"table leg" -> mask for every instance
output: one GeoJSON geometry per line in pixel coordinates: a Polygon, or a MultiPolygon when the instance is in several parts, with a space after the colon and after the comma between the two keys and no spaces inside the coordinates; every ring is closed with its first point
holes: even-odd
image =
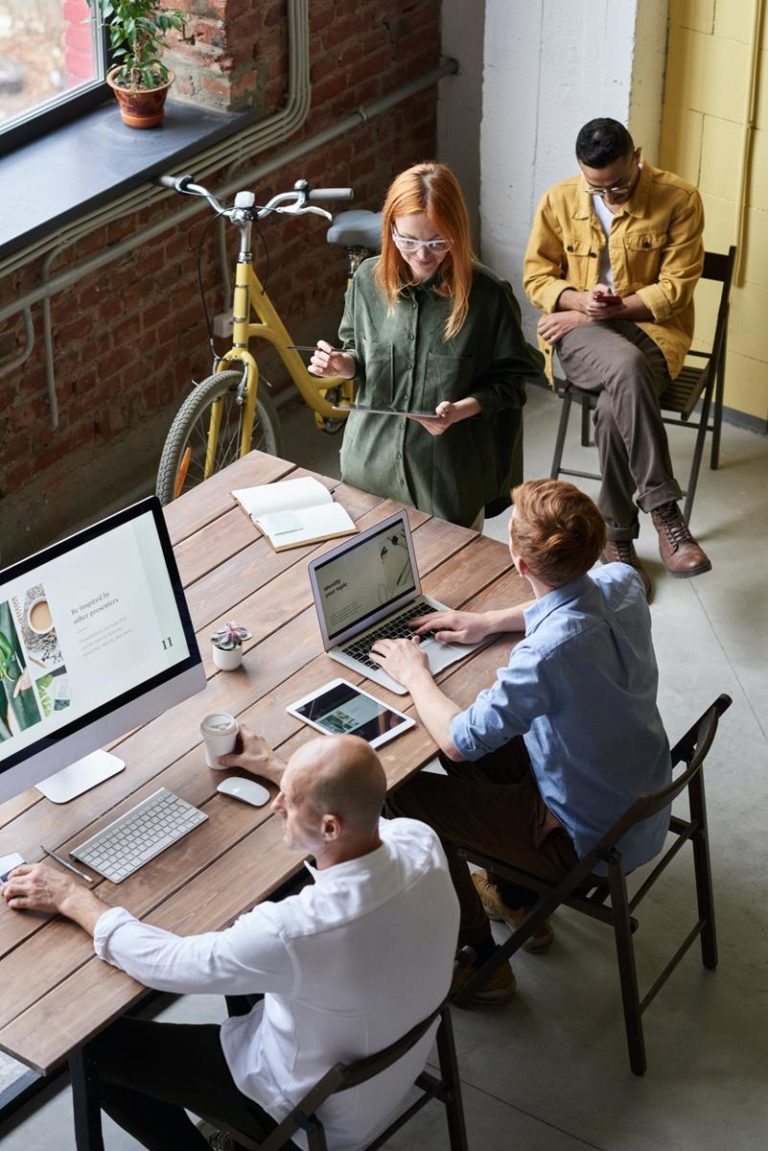
{"type": "Polygon", "coordinates": [[[104,1151],[98,1088],[96,1069],[86,1046],[71,1055],[69,1061],[75,1132],[75,1144],[77,1151],[104,1151]]]}

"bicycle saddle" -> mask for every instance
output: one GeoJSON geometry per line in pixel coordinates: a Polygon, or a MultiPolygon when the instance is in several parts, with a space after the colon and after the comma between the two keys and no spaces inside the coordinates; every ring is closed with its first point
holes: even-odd
{"type": "Polygon", "coordinates": [[[367,210],[352,210],[338,213],[326,234],[327,242],[347,247],[364,247],[376,251],[380,250],[381,238],[381,213],[377,213],[367,210]]]}

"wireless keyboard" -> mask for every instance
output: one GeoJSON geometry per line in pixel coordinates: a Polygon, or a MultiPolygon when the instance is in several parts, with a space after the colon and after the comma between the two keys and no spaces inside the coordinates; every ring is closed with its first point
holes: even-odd
{"type": "Polygon", "coordinates": [[[161,788],[70,852],[71,855],[114,883],[119,883],[208,818],[206,814],[166,788],[161,788]]]}

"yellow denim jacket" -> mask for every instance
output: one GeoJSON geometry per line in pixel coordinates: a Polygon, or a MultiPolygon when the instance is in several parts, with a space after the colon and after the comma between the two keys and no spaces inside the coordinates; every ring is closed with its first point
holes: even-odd
{"type": "MultiPolygon", "coordinates": [[[[637,293],[654,317],[637,323],[662,350],[672,379],[679,373],[691,343],[694,327],[693,292],[703,269],[703,208],[697,188],[675,175],[644,163],[631,197],[613,220],[608,246],[616,293],[622,296],[637,293]]],[[[543,196],[537,211],[524,260],[524,288],[531,302],[547,314],[555,310],[560,293],[569,288],[584,292],[597,284],[600,254],[607,241],[582,175],[558,183],[543,196]]],[[[552,380],[552,348],[542,339],[539,343],[547,358],[547,373],[552,380]]]]}

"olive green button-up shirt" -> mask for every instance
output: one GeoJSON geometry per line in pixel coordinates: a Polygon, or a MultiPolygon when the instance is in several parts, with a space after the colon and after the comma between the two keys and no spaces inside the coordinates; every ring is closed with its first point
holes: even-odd
{"type": "MultiPolygon", "coordinates": [[[[698,189],[674,174],[645,163],[629,200],[613,218],[608,248],[616,293],[624,297],[636,292],[652,314],[652,320],[636,322],[663,351],[671,378],[677,377],[691,343],[694,327],[693,293],[704,266],[703,209],[698,189]]],[[[569,288],[584,292],[598,283],[601,253],[607,241],[583,176],[576,176],[556,184],[542,198],[535,217],[524,261],[524,288],[531,302],[547,314],[553,312],[563,291],[569,288]]],[[[551,373],[551,348],[542,341],[541,346],[547,354],[551,373]]]]}
{"type": "Polygon", "coordinates": [[[483,411],[450,427],[443,435],[433,436],[413,420],[354,412],[348,418],[341,455],[342,479],[358,487],[468,527],[487,505],[494,515],[508,503],[509,489],[522,479],[522,414],[526,377],[539,375],[544,361],[539,353],[527,344],[520,328],[520,309],[509,284],[480,263],[475,263],[467,317],[460,331],[446,342],[443,334],[452,303],[432,290],[439,276],[402,290],[391,311],[373,276],[378,258],[363,262],[349,285],[339,336],[345,349],[356,361],[357,403],[406,411],[433,411],[439,402],[475,397],[483,411]]]}

